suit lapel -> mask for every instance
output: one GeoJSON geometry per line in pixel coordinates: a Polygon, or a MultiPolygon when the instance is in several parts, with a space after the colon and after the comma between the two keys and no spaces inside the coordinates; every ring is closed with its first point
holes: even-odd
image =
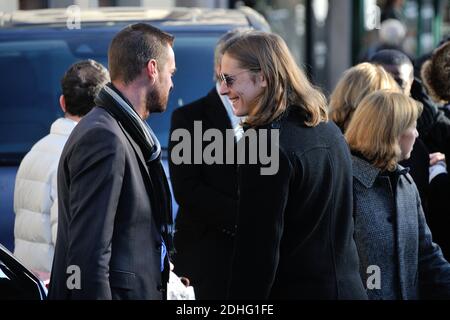
{"type": "Polygon", "coordinates": [[[142,172],[142,176],[147,189],[147,193],[153,210],[152,218],[158,226],[161,226],[161,217],[157,216],[155,211],[153,205],[150,195],[153,189],[153,185],[146,162],[140,147],[138,145],[132,138],[125,129],[120,122],[118,122],[119,126],[127,139],[129,141],[132,148],[137,158],[139,163],[140,171],[142,172]]]}
{"type": "Polygon", "coordinates": [[[130,143],[134,151],[137,158],[140,162],[142,167],[143,167],[147,177],[150,177],[148,169],[143,155],[141,149],[138,145],[132,138],[125,129],[120,122],[118,122],[120,127],[122,130],[127,139],[130,143]]]}

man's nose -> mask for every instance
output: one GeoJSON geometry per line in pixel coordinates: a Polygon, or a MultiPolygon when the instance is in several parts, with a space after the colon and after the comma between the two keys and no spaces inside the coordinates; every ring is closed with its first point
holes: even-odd
{"type": "Polygon", "coordinates": [[[219,92],[221,95],[225,95],[228,94],[229,91],[225,81],[221,80],[219,80],[220,82],[219,92]]]}

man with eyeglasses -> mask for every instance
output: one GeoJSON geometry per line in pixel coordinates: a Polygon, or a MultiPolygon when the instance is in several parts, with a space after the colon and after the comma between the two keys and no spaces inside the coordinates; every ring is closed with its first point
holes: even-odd
{"type": "MultiPolygon", "coordinates": [[[[196,298],[200,300],[216,300],[225,299],[234,239],[237,202],[237,169],[235,164],[178,164],[174,164],[171,158],[169,162],[170,174],[175,198],[179,206],[176,222],[176,230],[174,238],[174,243],[176,251],[174,258],[175,272],[188,278],[195,290],[196,298]]],[[[237,75],[224,75],[220,73],[220,62],[223,54],[222,47],[228,39],[239,36],[244,31],[237,29],[227,33],[218,41],[215,51],[215,74],[216,86],[204,97],[174,111],[172,115],[171,128],[171,134],[178,129],[187,129],[192,137],[194,133],[194,121],[201,121],[203,132],[209,129],[218,129],[225,138],[226,130],[234,129],[236,142],[244,132],[240,126],[241,118],[234,115],[231,102],[226,96],[219,95],[220,81],[225,81],[231,86],[237,75]]],[[[169,156],[176,143],[169,141],[169,156]]],[[[228,150],[224,147],[224,156],[228,150]]],[[[195,152],[192,147],[191,153],[195,152]]]]}

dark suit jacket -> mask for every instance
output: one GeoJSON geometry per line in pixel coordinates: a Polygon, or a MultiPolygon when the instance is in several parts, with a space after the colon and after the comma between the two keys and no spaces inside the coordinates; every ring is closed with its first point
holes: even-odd
{"type": "MultiPolygon", "coordinates": [[[[308,127],[304,124],[306,117],[299,107],[291,106],[280,121],[275,122],[263,128],[271,130],[279,129],[279,169],[275,175],[261,175],[261,164],[243,164],[239,166],[239,191],[238,218],[235,251],[232,266],[229,298],[236,299],[367,299],[359,274],[359,263],[356,246],[353,237],[354,228],[352,216],[352,173],[350,153],[347,145],[338,127],[332,122],[322,123],[315,127],[308,127]]],[[[269,141],[269,146],[277,141],[269,141]]]]}
{"type": "MultiPolygon", "coordinates": [[[[169,165],[172,184],[175,198],[179,205],[179,209],[176,221],[176,230],[174,239],[176,252],[174,256],[175,273],[189,278],[195,289],[197,299],[224,299],[226,295],[226,286],[228,278],[235,225],[237,190],[236,165],[230,164],[184,164],[176,165],[171,161],[169,165]]],[[[202,121],[202,133],[211,128],[218,129],[225,137],[225,129],[232,129],[229,117],[215,88],[210,91],[208,95],[190,104],[175,110],[172,116],[171,133],[177,129],[186,129],[194,138],[194,121],[202,121]]],[[[172,142],[168,143],[170,153],[178,142],[172,142]]]]}
{"type": "MultiPolygon", "coordinates": [[[[108,112],[101,108],[95,108],[80,121],[67,141],[60,160],[58,172],[58,192],[59,210],[58,231],[49,292],[49,299],[162,299],[161,268],[161,230],[154,213],[149,199],[150,177],[147,172],[143,157],[139,148],[120,125],[108,112]],[[67,268],[72,265],[79,266],[81,273],[81,289],[69,290],[66,283],[71,274],[67,272],[67,268]]],[[[73,278],[68,281],[74,283],[73,278]]]]}
{"type": "Polygon", "coordinates": [[[450,184],[450,176],[446,173],[441,173],[432,180],[430,184],[429,201],[429,210],[426,216],[428,224],[433,234],[433,241],[437,243],[441,248],[445,258],[450,261],[450,236],[449,232],[450,220],[450,202],[449,198],[450,184]]]}

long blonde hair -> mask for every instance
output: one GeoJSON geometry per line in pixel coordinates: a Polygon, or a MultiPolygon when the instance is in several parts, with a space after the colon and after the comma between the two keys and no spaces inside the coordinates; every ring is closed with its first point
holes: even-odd
{"type": "Polygon", "coordinates": [[[237,60],[241,68],[256,72],[261,72],[267,83],[267,87],[258,98],[258,102],[247,117],[246,123],[252,126],[260,126],[271,122],[280,116],[290,105],[294,105],[304,110],[307,115],[306,126],[317,126],[320,122],[328,120],[326,98],[317,88],[313,87],[303,72],[296,63],[283,39],[275,34],[258,31],[251,31],[241,36],[230,39],[224,46],[224,53],[237,60]]]}
{"type": "Polygon", "coordinates": [[[361,63],[345,71],[343,75],[338,82],[330,97],[329,114],[330,118],[338,125],[344,133],[359,102],[367,95],[378,90],[386,89],[393,90],[401,93],[401,89],[393,78],[383,67],[369,63],[361,63]]]}
{"type": "Polygon", "coordinates": [[[399,142],[399,136],[414,124],[422,111],[422,104],[401,93],[386,90],[382,90],[373,93],[364,98],[358,106],[348,126],[345,137],[352,151],[359,152],[376,167],[382,170],[394,170],[397,164],[400,159],[401,153],[399,142]]]}

